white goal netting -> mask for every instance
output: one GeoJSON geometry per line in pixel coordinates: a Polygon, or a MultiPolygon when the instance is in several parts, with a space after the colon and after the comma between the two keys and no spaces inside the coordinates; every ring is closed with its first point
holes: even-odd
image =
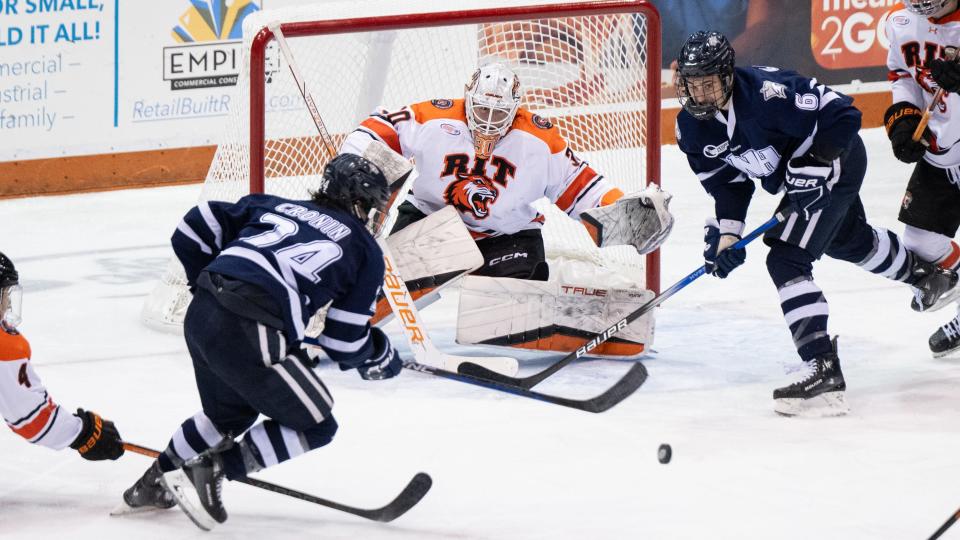
{"type": "MultiPolygon", "coordinates": [[[[554,2],[549,5],[530,6],[530,0],[458,1],[458,9],[477,8],[468,20],[463,11],[449,12],[444,2],[416,0],[401,2],[330,2],[311,6],[254,13],[244,21],[243,66],[231,103],[231,112],[201,192],[201,199],[231,201],[260,188],[258,174],[251,175],[251,148],[263,151],[263,191],[287,197],[304,199],[317,185],[324,166],[330,159],[285,63],[274,42],[266,47],[262,69],[257,67],[254,36],[272,21],[282,23],[290,47],[330,133],[337,143],[378,106],[393,108],[429,99],[462,97],[465,82],[478,65],[493,60],[509,63],[519,75],[523,89],[523,105],[555,123],[573,150],[627,193],[641,189],[648,181],[647,142],[653,129],[659,131],[659,118],[648,118],[648,40],[660,38],[648,34],[647,2],[636,0],[621,2],[620,13],[597,13],[597,6],[610,6],[613,2],[554,2]],[[388,28],[399,21],[391,16],[420,14],[417,28],[388,28]],[[251,104],[251,95],[263,80],[263,109],[251,104]],[[513,20],[504,20],[501,8],[518,7],[513,20]],[[340,34],[301,35],[326,31],[331,19],[340,34]],[[566,8],[562,16],[551,16],[537,10],[566,8]]],[[[597,249],[580,224],[571,220],[545,199],[536,205],[546,216],[544,239],[549,257],[601,264],[617,269],[627,282],[644,286],[645,262],[630,246],[597,249]]],[[[144,307],[143,320],[152,327],[179,329],[189,298],[180,266],[174,259],[144,307]]]]}

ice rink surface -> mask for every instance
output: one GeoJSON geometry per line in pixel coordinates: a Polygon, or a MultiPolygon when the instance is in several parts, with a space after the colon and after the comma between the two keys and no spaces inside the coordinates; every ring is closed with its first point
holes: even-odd
{"type": "MultiPolygon", "coordinates": [[[[239,484],[228,483],[223,491],[230,519],[211,533],[201,532],[177,510],[120,518],[107,515],[150,461],[130,453],[116,462],[87,463],[70,450],[58,453],[28,445],[11,432],[0,436],[0,538],[128,538],[521,539],[900,539],[927,538],[960,504],[960,359],[932,360],[925,344],[929,334],[953,316],[952,308],[928,315],[910,311],[908,289],[845,263],[824,259],[814,268],[817,281],[831,303],[830,332],[838,335],[852,413],[844,418],[790,419],[773,414],[771,391],[793,379],[784,371],[799,362],[780,312],[777,294],[764,268],[765,245],[751,244],[746,265],[723,282],[707,275],[677,294],[658,311],[655,351],[644,360],[651,377],[635,395],[605,414],[593,415],[409,372],[391,381],[369,382],[325,365],[319,372],[334,394],[340,430],[333,444],[261,473],[262,478],[349,504],[374,507],[386,503],[416,471],[428,471],[435,486],[420,505],[392,524],[378,524],[239,484]],[[673,461],[666,466],[657,462],[657,447],[665,442],[673,446],[673,461]]],[[[25,289],[23,331],[33,347],[33,361],[54,399],[68,408],[88,407],[115,421],[126,440],[162,448],[181,421],[200,409],[183,338],[142,327],[138,311],[169,258],[168,239],[181,214],[196,201],[198,186],[0,201],[4,251],[16,261],[25,289]]],[[[674,145],[663,149],[664,186],[672,193],[677,225],[663,252],[662,280],[665,287],[701,265],[702,225],[713,206],[674,145]]],[[[896,212],[911,168],[894,160],[882,129],[864,132],[871,161],[862,194],[871,222],[900,232],[896,212]]],[[[628,367],[612,360],[577,363],[543,385],[544,391],[580,397],[596,394],[628,367]]],[[[439,345],[465,354],[471,351],[453,344],[457,295],[449,295],[423,312],[439,345]]],[[[776,199],[758,190],[748,221],[748,229],[768,218],[776,199]]],[[[542,367],[555,358],[527,356],[526,370],[542,367]]],[[[391,326],[390,336],[405,351],[399,332],[391,326]]],[[[960,538],[960,525],[943,537],[960,538]]]]}

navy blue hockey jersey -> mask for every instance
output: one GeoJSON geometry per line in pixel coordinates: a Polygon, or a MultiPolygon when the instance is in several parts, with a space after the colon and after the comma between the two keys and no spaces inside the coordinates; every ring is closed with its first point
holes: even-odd
{"type": "Polygon", "coordinates": [[[171,238],[174,250],[185,269],[189,287],[193,288],[201,271],[208,270],[258,286],[276,299],[284,314],[285,333],[290,340],[302,341],[309,317],[332,300],[319,342],[332,360],[341,361],[369,358],[372,351],[369,322],[384,275],[384,263],[380,247],[359,220],[339,210],[319,206],[309,201],[294,201],[267,195],[249,195],[234,203],[212,201],[200,203],[186,214],[171,238]]]}
{"type": "Polygon", "coordinates": [[[862,115],[852,104],[851,98],[797,73],[770,67],[735,67],[734,86],[729,109],[708,120],[699,121],[684,111],[680,112],[677,119],[677,136],[679,147],[687,156],[689,164],[706,190],[715,200],[717,218],[744,221],[754,188],[753,179],[759,179],[764,190],[776,195],[783,188],[787,164],[790,159],[812,152],[819,156],[834,156],[848,147],[860,128],[862,115]]]}

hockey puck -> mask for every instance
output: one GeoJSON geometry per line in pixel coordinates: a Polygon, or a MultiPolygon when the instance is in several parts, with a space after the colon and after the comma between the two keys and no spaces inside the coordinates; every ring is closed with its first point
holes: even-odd
{"type": "Polygon", "coordinates": [[[672,455],[672,450],[670,444],[660,444],[658,451],[658,459],[661,464],[666,464],[670,462],[672,455]]]}

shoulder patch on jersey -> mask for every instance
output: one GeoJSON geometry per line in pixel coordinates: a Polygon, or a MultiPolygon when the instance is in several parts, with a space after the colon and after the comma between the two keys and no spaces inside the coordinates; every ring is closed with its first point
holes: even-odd
{"type": "Polygon", "coordinates": [[[0,361],[6,361],[29,360],[31,353],[29,344],[23,335],[18,333],[14,334],[10,334],[0,329],[0,361]]]}
{"type": "Polygon", "coordinates": [[[909,25],[911,21],[910,18],[904,15],[899,15],[892,18],[893,24],[900,26],[905,26],[909,25]]]}
{"type": "Polygon", "coordinates": [[[511,128],[516,130],[525,132],[539,139],[547,144],[552,154],[562,151],[567,145],[560,133],[558,128],[550,122],[522,107],[518,111],[511,128]],[[542,122],[547,122],[546,126],[541,123],[537,123],[537,117],[542,122]]]}
{"type": "Polygon", "coordinates": [[[431,100],[431,104],[435,107],[439,109],[450,109],[453,105],[453,101],[448,99],[435,99],[431,100]]]}
{"type": "Polygon", "coordinates": [[[553,127],[553,124],[547,119],[537,114],[533,114],[532,117],[533,124],[542,129],[549,129],[553,127]]]}
{"type": "Polygon", "coordinates": [[[765,80],[760,90],[760,94],[764,97],[764,102],[774,98],[779,98],[786,99],[786,88],[784,84],[768,80],[765,80]]]}

